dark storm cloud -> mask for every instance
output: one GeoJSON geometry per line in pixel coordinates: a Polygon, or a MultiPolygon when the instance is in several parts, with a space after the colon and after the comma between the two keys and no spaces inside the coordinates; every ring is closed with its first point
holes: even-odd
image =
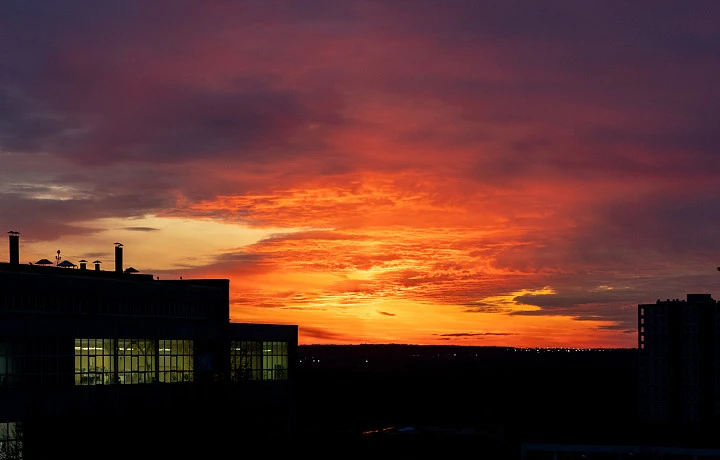
{"type": "Polygon", "coordinates": [[[313,339],[328,340],[334,340],[338,342],[343,342],[350,341],[353,339],[340,333],[337,333],[331,330],[324,328],[305,326],[299,327],[299,334],[300,334],[307,339],[315,340],[313,339]]]}
{"type": "MultiPolygon", "coordinates": [[[[498,267],[549,274],[574,272],[580,274],[594,273],[600,285],[604,276],[648,274],[656,276],[669,270],[694,276],[697,270],[705,270],[702,266],[712,265],[713,255],[720,251],[720,201],[711,182],[699,182],[691,186],[671,174],[663,181],[651,185],[638,183],[638,191],[634,193],[632,182],[626,185],[630,191],[614,198],[609,197],[603,202],[594,202],[591,206],[572,208],[576,216],[570,229],[541,230],[523,235],[528,243],[505,249],[497,257],[498,267]]],[[[592,197],[593,190],[588,190],[588,196],[592,197]]]]}
{"type": "Polygon", "coordinates": [[[289,241],[321,240],[336,241],[355,241],[368,239],[369,237],[362,235],[357,235],[341,233],[336,231],[314,230],[308,231],[298,231],[290,233],[273,234],[267,237],[262,239],[262,243],[267,244],[279,243],[289,241]]]}
{"type": "Polygon", "coordinates": [[[637,328],[637,305],[673,298],[684,298],[687,293],[709,293],[718,280],[713,266],[687,268],[670,264],[669,268],[664,266],[658,270],[649,267],[645,270],[627,266],[627,272],[577,273],[556,276],[552,278],[553,293],[524,294],[512,298],[516,305],[535,306],[538,310],[522,310],[509,312],[510,315],[523,316],[568,316],[580,321],[608,321],[613,324],[602,327],[623,330],[637,328]]]}
{"type": "Polygon", "coordinates": [[[612,203],[600,208],[601,212],[598,220],[603,223],[602,234],[595,234],[595,238],[605,237],[607,246],[617,243],[635,247],[646,246],[662,252],[668,260],[681,257],[701,257],[720,252],[720,199],[711,183],[697,185],[692,189],[673,190],[671,186],[652,195],[642,195],[621,203],[612,203]]]}
{"type": "Polygon", "coordinates": [[[53,240],[69,234],[79,235],[93,233],[103,229],[97,226],[80,225],[81,221],[85,222],[100,218],[121,217],[130,218],[140,216],[151,210],[165,207],[173,202],[167,193],[152,194],[151,190],[131,187],[124,191],[121,183],[117,188],[109,190],[81,189],[75,190],[71,188],[83,182],[60,182],[48,181],[48,184],[30,184],[13,186],[11,191],[0,191],[0,221],[21,231],[28,240],[53,240]],[[70,197],[63,197],[62,187],[71,187],[70,197]]]}
{"type": "Polygon", "coordinates": [[[378,310],[377,313],[381,315],[394,317],[396,314],[391,313],[378,310]]]}
{"type": "MultiPolygon", "coordinates": [[[[440,75],[415,68],[422,63],[400,58],[394,72],[386,72],[383,84],[400,93],[441,100],[463,109],[466,120],[500,123],[540,124],[518,144],[518,155],[487,155],[472,172],[487,179],[558,171],[594,172],[642,170],[642,164],[628,157],[622,147],[644,145],[683,150],[686,157],[716,167],[717,132],[708,120],[715,119],[720,94],[714,82],[720,68],[713,58],[720,49],[720,35],[714,27],[720,11],[715,3],[706,1],[641,3],[564,1],[544,4],[517,2],[334,2],[332,8],[323,2],[266,2],[241,6],[209,4],[202,8],[191,2],[145,4],[129,2],[93,2],[71,1],[59,6],[50,2],[25,2],[8,7],[3,23],[10,37],[0,49],[5,58],[0,87],[0,144],[7,150],[31,152],[48,149],[86,163],[113,163],[127,160],[168,162],[216,156],[258,162],[287,158],[290,139],[309,123],[339,123],[338,104],[316,102],[332,96],[330,87],[309,96],[277,87],[278,74],[238,69],[234,87],[220,87],[200,80],[181,82],[171,73],[156,75],[166,58],[169,68],[183,60],[184,52],[204,43],[232,64],[232,43],[216,41],[231,23],[248,27],[249,35],[232,37],[255,41],[253,21],[272,21],[294,27],[311,26],[329,38],[358,33],[381,33],[388,41],[419,39],[417,48],[426,47],[427,67],[444,52],[459,62],[490,49],[491,59],[503,65],[503,75],[482,75],[482,59],[467,62],[463,73],[440,75]],[[586,141],[598,144],[599,151],[570,154],[586,141]],[[638,111],[637,120],[613,119],[619,110],[638,111]],[[587,112],[607,111],[609,127],[587,112]],[[676,111],[683,121],[661,116],[676,111]],[[651,113],[659,114],[659,126],[648,118],[651,113]]],[[[465,142],[476,142],[481,129],[473,129],[451,141],[443,132],[436,135],[452,144],[473,133],[465,142]]],[[[304,146],[295,144],[294,155],[323,149],[317,138],[304,146]]],[[[345,171],[351,166],[336,157],[338,170],[345,171]]],[[[430,133],[415,133],[408,136],[434,136],[430,133]]],[[[484,136],[497,137],[491,129],[484,136]]],[[[325,66],[329,74],[339,70],[325,66]]]]}
{"type": "Polygon", "coordinates": [[[481,332],[479,333],[467,332],[464,333],[458,333],[438,334],[434,334],[443,337],[471,337],[494,336],[503,336],[516,335],[512,333],[498,332],[481,332]]]}
{"type": "MultiPolygon", "coordinates": [[[[283,145],[284,140],[306,123],[316,121],[293,93],[264,88],[244,89],[222,91],[191,87],[184,89],[169,90],[165,88],[152,92],[160,99],[131,113],[108,112],[101,114],[79,111],[71,107],[42,107],[36,112],[31,111],[32,103],[11,99],[7,92],[0,101],[0,147],[6,151],[27,152],[40,152],[50,150],[88,164],[110,164],[130,160],[144,162],[167,162],[209,157],[220,155],[261,162],[276,160],[286,154],[275,149],[283,145]],[[263,155],[253,156],[255,151],[262,151],[263,155]]],[[[42,85],[42,82],[33,82],[28,85],[42,85]]]]}
{"type": "Polygon", "coordinates": [[[140,232],[153,232],[158,231],[161,229],[149,227],[124,227],[123,229],[131,231],[140,232]]]}
{"type": "Polygon", "coordinates": [[[502,306],[493,305],[481,302],[471,302],[465,305],[466,309],[464,311],[471,313],[508,313],[512,310],[512,306],[502,306]]]}
{"type": "MultiPolygon", "coordinates": [[[[328,91],[323,99],[314,95],[312,107],[294,91],[272,87],[277,80],[271,75],[255,76],[239,73],[230,86],[180,81],[160,64],[162,59],[181,60],[169,44],[173,41],[161,34],[171,32],[179,47],[189,46],[204,33],[211,34],[215,19],[207,13],[201,16],[208,21],[185,27],[193,18],[193,9],[181,8],[166,16],[152,6],[147,9],[111,2],[101,7],[94,3],[86,10],[84,2],[72,2],[60,8],[47,3],[34,3],[34,7],[14,7],[0,23],[9,27],[9,39],[0,46],[0,53],[5,57],[0,78],[0,149],[15,152],[53,152],[86,164],[113,164],[124,161],[165,162],[222,156],[228,159],[258,162],[275,161],[289,154],[282,149],[293,135],[309,124],[340,122],[332,106],[321,102],[333,96],[328,91]],[[180,10],[190,15],[177,17],[180,10]]],[[[309,141],[304,147],[318,149],[317,142],[309,141]]]]}
{"type": "MultiPolygon", "coordinates": [[[[203,265],[196,262],[190,261],[187,265],[177,269],[170,269],[149,267],[149,270],[154,272],[164,278],[176,278],[180,276],[191,277],[198,277],[200,273],[210,276],[215,276],[219,273],[226,274],[223,276],[234,276],[255,275],[271,271],[272,265],[272,260],[265,254],[256,254],[250,253],[240,250],[232,250],[214,256],[210,262],[203,265]]],[[[266,302],[273,307],[279,307],[286,304],[284,299],[279,300],[267,299],[266,302]]],[[[248,299],[238,299],[233,302],[248,302],[248,299]]]]}
{"type": "MultiPolygon", "coordinates": [[[[481,39],[511,43],[520,40],[545,42],[549,41],[590,49],[597,48],[606,52],[585,55],[584,59],[588,64],[613,55],[625,55],[639,45],[648,50],[648,57],[654,57],[667,52],[678,52],[693,56],[710,56],[719,43],[716,25],[720,12],[717,3],[711,0],[672,0],[627,2],[622,0],[590,0],[582,2],[563,0],[547,3],[537,3],[518,0],[498,2],[463,0],[439,4],[433,0],[391,2],[391,7],[397,15],[403,15],[406,20],[396,25],[400,28],[416,30],[422,28],[426,35],[436,37],[453,46],[470,45],[481,39]]],[[[549,56],[543,53],[534,57],[536,61],[546,60],[549,56]]],[[[397,16],[390,16],[391,20],[396,20],[397,16]]]]}
{"type": "Polygon", "coordinates": [[[125,217],[136,217],[174,206],[176,201],[175,190],[188,172],[176,173],[166,168],[162,170],[155,166],[97,167],[88,171],[68,165],[55,157],[43,154],[34,157],[24,154],[0,154],[0,220],[16,226],[29,239],[56,239],[69,234],[85,234],[100,230],[99,226],[82,224],[100,218],[125,217]]]}
{"type": "MultiPolygon", "coordinates": [[[[593,206],[591,210],[579,211],[571,231],[529,233],[524,236],[529,243],[508,248],[498,253],[497,266],[532,275],[515,286],[533,291],[513,298],[514,305],[505,305],[506,311],[518,316],[568,316],[581,321],[612,321],[621,331],[636,327],[637,304],[653,302],[657,299],[684,297],[687,292],[711,293],[717,282],[716,255],[720,249],[720,217],[714,210],[720,209],[720,203],[709,185],[699,183],[693,188],[682,186],[670,178],[665,187],[659,187],[659,191],[639,193],[593,206]],[[511,311],[522,305],[536,306],[538,310],[511,311]],[[546,287],[552,288],[553,293],[543,293],[546,287]]],[[[468,304],[468,312],[498,311],[495,305],[468,304]]]]}
{"type": "MultiPolygon", "coordinates": [[[[458,60],[465,60],[465,72],[447,75],[422,74],[410,81],[387,79],[394,91],[440,99],[462,109],[466,120],[472,121],[475,129],[466,132],[466,145],[488,144],[479,157],[477,167],[467,172],[488,181],[506,181],[541,174],[559,177],[569,173],[598,178],[610,173],[628,177],[660,178],[670,171],[710,179],[718,169],[717,145],[720,138],[714,120],[718,119],[720,62],[715,58],[720,52],[720,6],[710,1],[623,2],[619,1],[556,2],[545,4],[517,1],[490,4],[486,2],[449,2],[439,9],[436,1],[418,2],[406,11],[407,2],[392,3],[396,10],[390,20],[404,19],[398,27],[408,35],[423,29],[426,46],[434,46],[458,60]],[[508,143],[500,127],[515,126],[515,139],[508,143]],[[487,73],[474,65],[489,61],[499,69],[487,73]],[[515,147],[515,155],[497,146],[497,141],[515,147]],[[654,161],[648,161],[637,154],[644,149],[654,161]]],[[[423,140],[440,141],[447,133],[422,132],[423,140]]]]}
{"type": "MultiPolygon", "coordinates": [[[[532,311],[518,311],[510,314],[514,316],[559,316],[570,317],[577,321],[595,321],[609,322],[609,324],[597,326],[602,329],[623,331],[628,330],[633,330],[637,333],[637,307],[638,303],[630,304],[626,307],[618,308],[617,304],[609,304],[605,305],[596,303],[588,305],[573,305],[570,307],[560,307],[544,308],[540,310],[532,311]]],[[[547,303],[552,304],[551,299],[547,303]]]]}

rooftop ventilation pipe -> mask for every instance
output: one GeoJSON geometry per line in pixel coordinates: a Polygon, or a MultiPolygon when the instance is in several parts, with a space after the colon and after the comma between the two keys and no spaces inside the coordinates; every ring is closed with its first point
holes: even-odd
{"type": "Polygon", "coordinates": [[[121,274],[123,273],[123,246],[120,242],[115,242],[115,272],[121,274]]]}
{"type": "Polygon", "coordinates": [[[15,231],[8,231],[9,239],[9,248],[10,264],[19,265],[19,232],[15,231]]]}

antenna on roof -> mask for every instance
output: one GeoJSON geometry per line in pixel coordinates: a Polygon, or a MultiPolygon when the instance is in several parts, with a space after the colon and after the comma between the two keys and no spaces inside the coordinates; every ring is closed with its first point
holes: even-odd
{"type": "Polygon", "coordinates": [[[61,255],[60,257],[61,252],[58,248],[57,252],[57,256],[55,257],[56,261],[56,266],[59,266],[61,259],[61,255]]]}

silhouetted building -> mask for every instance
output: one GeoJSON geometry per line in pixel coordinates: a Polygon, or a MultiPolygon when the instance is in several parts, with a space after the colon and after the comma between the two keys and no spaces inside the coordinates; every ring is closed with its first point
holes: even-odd
{"type": "Polygon", "coordinates": [[[638,345],[639,351],[640,417],[642,421],[690,424],[715,423],[720,415],[720,377],[719,373],[720,359],[720,313],[718,303],[708,294],[688,294],[686,300],[674,299],[638,305],[638,345]]]}
{"type": "Polygon", "coordinates": [[[539,444],[529,443],[521,446],[521,453],[520,460],[557,460],[561,459],[576,460],[597,459],[620,460],[661,460],[665,459],[680,460],[717,460],[720,456],[720,449],[704,448],[694,448],[667,446],[628,445],[597,445],[575,444],[539,444]]]}
{"type": "Polygon", "coordinates": [[[213,452],[268,440],[286,439],[292,430],[293,383],[297,359],[297,325],[281,325],[231,323],[229,317],[229,279],[164,280],[122,269],[122,244],[115,243],[115,271],[102,271],[95,260],[95,270],[87,270],[84,260],[79,269],[39,264],[19,264],[19,233],[10,232],[11,263],[0,263],[0,458],[205,458],[213,452]]]}

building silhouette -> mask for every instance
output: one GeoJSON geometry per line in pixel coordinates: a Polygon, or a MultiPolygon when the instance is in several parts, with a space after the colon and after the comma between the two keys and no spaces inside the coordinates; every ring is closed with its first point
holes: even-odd
{"type": "Polygon", "coordinates": [[[115,242],[115,271],[102,271],[98,259],[92,271],[85,260],[64,268],[58,264],[19,264],[19,232],[9,232],[10,263],[0,263],[0,459],[76,458],[201,458],[249,443],[287,439],[292,432],[293,388],[297,357],[297,325],[239,324],[229,320],[229,279],[162,280],[123,267],[123,245],[115,242]]]}
{"type": "Polygon", "coordinates": [[[676,299],[658,300],[655,304],[638,304],[639,392],[639,418],[646,422],[679,424],[683,425],[716,424],[720,414],[720,307],[710,294],[688,294],[686,300],[676,299]]]}

